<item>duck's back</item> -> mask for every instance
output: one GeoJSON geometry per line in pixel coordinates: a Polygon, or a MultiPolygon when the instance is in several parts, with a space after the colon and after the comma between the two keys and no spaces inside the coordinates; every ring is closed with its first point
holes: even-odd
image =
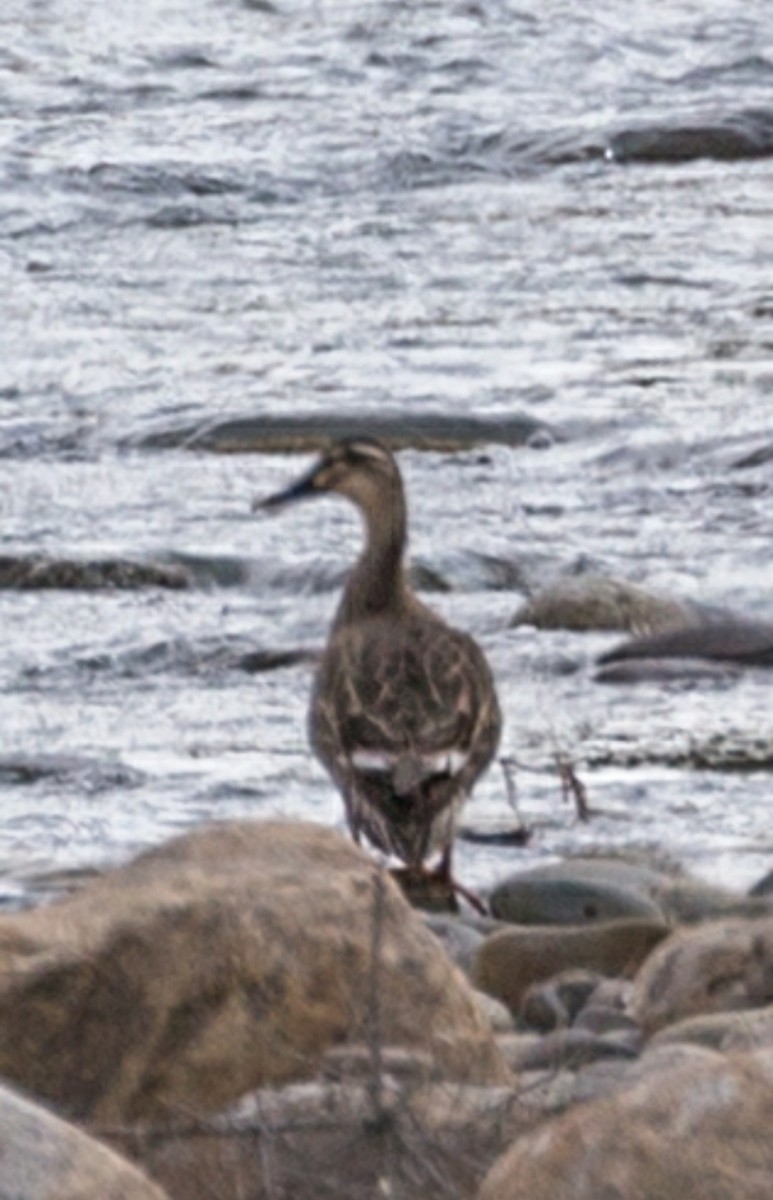
{"type": "Polygon", "coordinates": [[[462,800],[496,753],[502,721],[492,678],[486,659],[471,636],[443,624],[439,619],[417,616],[409,620],[381,617],[345,625],[336,631],[326,649],[314,684],[310,713],[310,733],[313,749],[346,795],[348,789],[360,785],[385,803],[399,797],[436,797],[439,811],[452,798],[462,800]]]}

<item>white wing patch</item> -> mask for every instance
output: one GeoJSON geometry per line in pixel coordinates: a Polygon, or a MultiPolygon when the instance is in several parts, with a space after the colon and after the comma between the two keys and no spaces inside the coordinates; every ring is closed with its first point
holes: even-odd
{"type": "MultiPolygon", "coordinates": [[[[348,763],[359,771],[388,774],[392,773],[403,756],[391,752],[365,748],[354,749],[348,759],[348,763]]],[[[425,777],[445,774],[453,776],[460,772],[468,760],[468,753],[460,750],[448,750],[429,755],[416,755],[416,761],[421,763],[422,773],[425,777]]],[[[346,759],[341,764],[345,765],[346,759]]]]}

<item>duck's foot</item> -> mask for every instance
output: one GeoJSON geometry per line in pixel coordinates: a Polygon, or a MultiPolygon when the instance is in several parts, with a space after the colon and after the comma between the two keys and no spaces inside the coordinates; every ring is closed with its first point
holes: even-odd
{"type": "MultiPolygon", "coordinates": [[[[485,905],[479,896],[454,879],[451,868],[452,854],[452,846],[448,846],[443,852],[437,868],[433,873],[437,879],[442,880],[453,896],[455,901],[457,896],[461,897],[480,915],[489,915],[485,905]]],[[[454,906],[458,912],[458,903],[454,906]]]]}
{"type": "Polygon", "coordinates": [[[454,886],[449,879],[423,867],[397,867],[391,869],[390,873],[414,907],[428,912],[458,912],[459,908],[454,886]]]}

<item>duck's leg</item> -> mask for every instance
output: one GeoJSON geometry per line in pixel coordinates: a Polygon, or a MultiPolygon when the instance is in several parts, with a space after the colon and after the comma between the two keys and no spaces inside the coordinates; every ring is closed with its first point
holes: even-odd
{"type": "Polygon", "coordinates": [[[480,915],[489,915],[486,906],[478,896],[463,885],[454,880],[451,868],[453,843],[449,843],[443,850],[438,866],[432,876],[447,884],[450,892],[454,895],[459,895],[480,915]]]}

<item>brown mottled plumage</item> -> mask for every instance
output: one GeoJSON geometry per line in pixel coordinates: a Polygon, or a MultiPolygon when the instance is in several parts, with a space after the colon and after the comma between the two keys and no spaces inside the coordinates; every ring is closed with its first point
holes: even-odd
{"type": "Polygon", "coordinates": [[[363,833],[373,845],[417,869],[432,852],[441,851],[441,870],[450,875],[450,859],[457,815],[477,780],[496,754],[502,719],[489,666],[472,637],[449,626],[415,596],[405,576],[406,512],[402,479],[393,455],[381,443],[365,438],[338,442],[297,484],[258,505],[269,509],[306,496],[335,492],[348,497],[362,512],[367,530],[365,547],[347,581],[313,687],[309,719],[311,745],[343,794],[350,830],[357,841],[363,833]]]}

